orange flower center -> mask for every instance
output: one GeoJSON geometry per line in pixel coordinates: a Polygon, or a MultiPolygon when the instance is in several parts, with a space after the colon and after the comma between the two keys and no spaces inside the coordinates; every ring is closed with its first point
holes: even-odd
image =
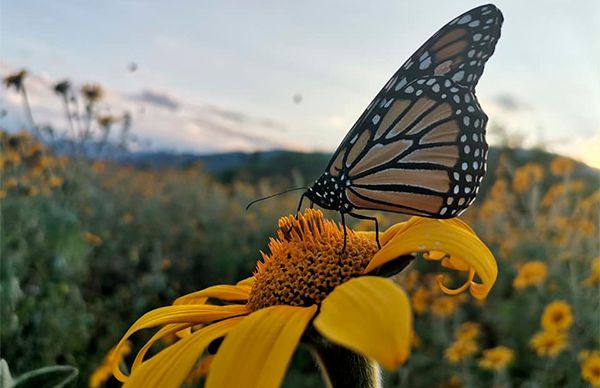
{"type": "Polygon", "coordinates": [[[348,229],[347,234],[347,245],[343,253],[344,231],[332,221],[324,220],[322,211],[307,209],[304,215],[290,216],[280,219],[277,239],[272,239],[269,244],[270,254],[263,254],[263,262],[258,262],[254,282],[247,305],[252,311],[275,305],[308,306],[321,303],[326,296],[337,286],[361,274],[377,250],[377,243],[348,229]]]}

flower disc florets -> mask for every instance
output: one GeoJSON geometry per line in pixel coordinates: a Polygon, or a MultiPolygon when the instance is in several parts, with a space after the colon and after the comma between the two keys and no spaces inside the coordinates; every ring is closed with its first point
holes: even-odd
{"type": "Polygon", "coordinates": [[[355,233],[351,230],[347,230],[347,245],[343,253],[344,231],[332,221],[324,220],[322,212],[308,208],[304,215],[290,216],[280,219],[277,239],[272,239],[269,244],[270,254],[262,254],[264,262],[258,262],[254,284],[247,303],[251,310],[256,310],[275,305],[308,306],[321,303],[326,296],[337,286],[361,274],[377,250],[376,242],[368,238],[355,233]]]}

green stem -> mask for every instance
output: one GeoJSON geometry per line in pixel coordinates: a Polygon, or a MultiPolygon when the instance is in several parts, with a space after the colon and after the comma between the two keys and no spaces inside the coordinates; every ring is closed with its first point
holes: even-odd
{"type": "Polygon", "coordinates": [[[328,387],[335,388],[379,388],[382,386],[380,368],[376,363],[359,354],[353,352],[343,347],[333,344],[322,337],[313,333],[308,340],[308,344],[316,361],[320,368],[328,387]]]}

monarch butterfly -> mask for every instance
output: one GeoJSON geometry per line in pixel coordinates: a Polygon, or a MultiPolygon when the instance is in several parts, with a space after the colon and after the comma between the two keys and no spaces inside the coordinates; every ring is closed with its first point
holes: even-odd
{"type": "Polygon", "coordinates": [[[473,9],[457,17],[443,27],[420,47],[391,78],[368,106],[337,148],[324,173],[302,194],[298,208],[300,211],[304,197],[323,208],[340,211],[344,232],[346,232],[344,214],[374,221],[378,237],[377,218],[358,214],[355,210],[378,210],[436,218],[451,218],[459,215],[473,202],[485,173],[488,148],[485,138],[485,129],[488,119],[478,103],[474,89],[483,71],[485,62],[493,53],[500,34],[503,15],[492,3],[473,9]]]}

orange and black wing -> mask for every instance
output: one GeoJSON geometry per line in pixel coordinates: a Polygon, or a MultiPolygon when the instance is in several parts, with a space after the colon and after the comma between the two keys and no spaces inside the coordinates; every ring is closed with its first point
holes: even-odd
{"type": "Polygon", "coordinates": [[[330,168],[343,174],[345,200],[354,209],[368,209],[389,211],[438,218],[454,217],[470,205],[478,192],[480,183],[485,173],[488,146],[485,140],[485,128],[487,119],[472,91],[445,77],[434,76],[414,81],[400,90],[381,115],[374,115],[365,129],[349,140],[332,164],[330,168]]]}
{"type": "Polygon", "coordinates": [[[474,89],[484,69],[485,63],[494,52],[496,44],[499,38],[503,21],[502,13],[493,4],[487,4],[473,9],[457,17],[444,26],[421,46],[396,72],[372,101],[348,133],[334,154],[328,169],[330,171],[334,162],[347,147],[349,140],[369,128],[374,117],[382,116],[405,87],[413,81],[424,77],[443,76],[474,93],[474,89]]]}

